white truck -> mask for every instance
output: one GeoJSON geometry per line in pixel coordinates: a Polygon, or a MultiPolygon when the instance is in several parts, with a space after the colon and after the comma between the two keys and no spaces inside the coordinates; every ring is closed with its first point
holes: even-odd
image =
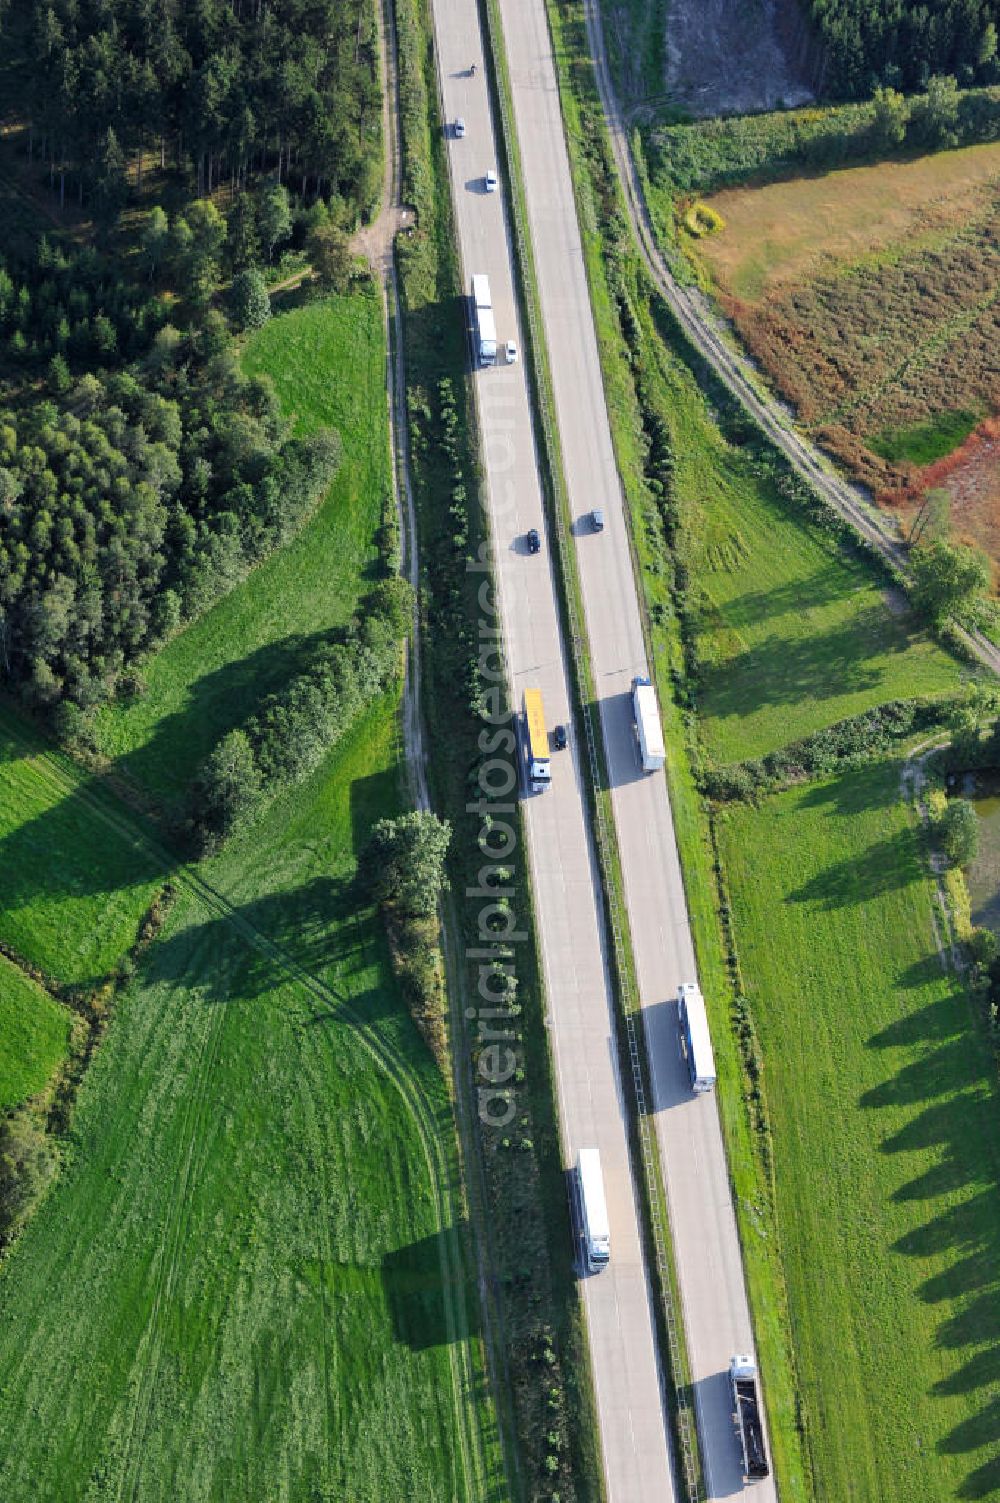
{"type": "Polygon", "coordinates": [[[497,338],[488,277],[484,274],[473,274],[472,279],[472,301],[477,358],[480,366],[487,366],[496,364],[497,348],[497,338]]]}
{"type": "Polygon", "coordinates": [[[655,691],[647,677],[637,677],[633,680],[632,691],[633,713],[642,767],[644,771],[651,772],[661,769],[665,761],[665,750],[655,691]]]}
{"type": "Polygon", "coordinates": [[[599,1152],[597,1148],[580,1149],[578,1167],[578,1180],[581,1212],[588,1268],[593,1272],[603,1268],[610,1262],[610,1232],[599,1152]]]}
{"type": "Polygon", "coordinates": [[[769,1476],[769,1467],[766,1453],[755,1362],[751,1356],[739,1354],[732,1357],[730,1365],[730,1380],[734,1409],[734,1418],[739,1435],[743,1459],[743,1475],[745,1481],[757,1480],[769,1476]]]}
{"type": "Polygon", "coordinates": [[[682,1051],[687,1065],[692,1091],[698,1094],[710,1091],[716,1082],[716,1070],[705,1002],[698,983],[681,983],[678,989],[678,1016],[682,1051]]]}

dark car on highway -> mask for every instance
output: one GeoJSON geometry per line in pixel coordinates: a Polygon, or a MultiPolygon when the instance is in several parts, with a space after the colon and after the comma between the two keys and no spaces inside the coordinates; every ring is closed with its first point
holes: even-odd
{"type": "Polygon", "coordinates": [[[565,749],[567,745],[568,739],[567,730],[565,725],[557,724],[554,729],[554,742],[557,749],[565,749]]]}
{"type": "Polygon", "coordinates": [[[533,528],[526,533],[526,540],[529,553],[534,554],[539,553],[541,546],[541,542],[539,534],[537,530],[533,528]]]}

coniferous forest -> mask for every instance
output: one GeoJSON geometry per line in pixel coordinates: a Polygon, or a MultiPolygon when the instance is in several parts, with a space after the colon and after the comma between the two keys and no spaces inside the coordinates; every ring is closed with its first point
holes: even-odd
{"type": "Polygon", "coordinates": [[[240,372],[233,336],[269,316],[267,287],[282,256],[325,234],[345,266],[347,236],[373,206],[382,173],[377,43],[371,8],[360,0],[0,0],[0,215],[0,581],[0,671],[5,684],[69,735],[94,704],[133,684],[143,655],[205,609],[299,524],[323,495],[340,459],[336,433],[301,442],[290,437],[267,377],[248,379],[240,372]]]}
{"type": "Polygon", "coordinates": [[[998,81],[997,33],[1000,16],[999,0],[876,0],[806,0],[806,8],[825,50],[823,92],[836,97],[864,97],[883,84],[909,92],[924,88],[934,74],[953,74],[961,86],[998,81]]]}

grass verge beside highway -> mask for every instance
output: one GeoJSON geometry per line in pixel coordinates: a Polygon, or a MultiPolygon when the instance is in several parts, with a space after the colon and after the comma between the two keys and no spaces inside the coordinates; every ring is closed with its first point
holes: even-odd
{"type": "Polygon", "coordinates": [[[741,980],[755,1019],[768,1082],[768,1113],[773,1137],[777,1220],[784,1252],[805,1427],[819,1499],[859,1497],[907,1503],[930,1497],[996,1498],[1000,1480],[995,1441],[998,1322],[995,1271],[1000,1248],[1000,1153],[997,1148],[997,1093],[992,1041],[960,978],[946,972],[936,952],[922,834],[899,792],[900,763],[890,762],[790,790],[755,807],[732,808],[719,823],[719,843],[732,904],[741,980]]]}

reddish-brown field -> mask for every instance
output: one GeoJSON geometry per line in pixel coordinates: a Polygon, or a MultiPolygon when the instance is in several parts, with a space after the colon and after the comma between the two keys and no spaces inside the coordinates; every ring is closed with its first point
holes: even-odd
{"type": "Polygon", "coordinates": [[[953,534],[959,541],[972,542],[983,548],[994,562],[995,576],[1000,569],[1000,419],[989,419],[980,425],[960,447],[943,459],[918,471],[909,487],[892,498],[905,528],[916,515],[921,496],[931,489],[943,488],[950,497],[950,520],[953,534]]]}
{"type": "Polygon", "coordinates": [[[951,521],[954,533],[978,542],[1000,563],[1000,483],[996,436],[980,425],[1000,410],[1000,146],[992,145],[900,163],[834,172],[819,178],[725,191],[706,200],[726,221],[723,231],[701,241],[691,250],[756,361],[812,434],[882,501],[906,512],[915,491],[944,482],[954,498],[951,521]],[[943,457],[960,453],[963,461],[937,480],[927,478],[943,457]]]}

